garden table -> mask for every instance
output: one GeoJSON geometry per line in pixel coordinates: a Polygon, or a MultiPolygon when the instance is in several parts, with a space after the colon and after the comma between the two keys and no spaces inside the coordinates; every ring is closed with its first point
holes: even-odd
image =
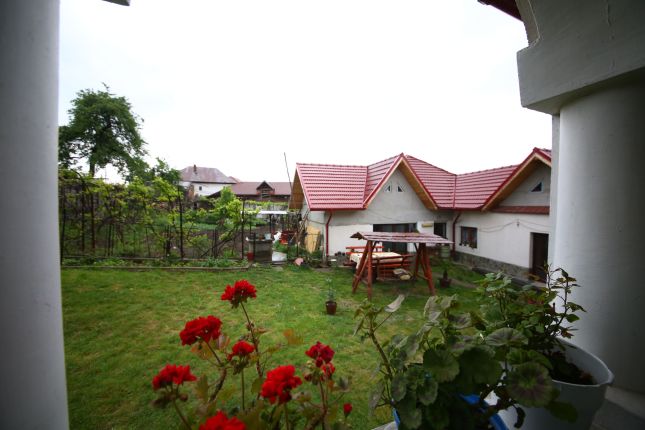
{"type": "Polygon", "coordinates": [[[364,281],[367,285],[368,298],[371,299],[372,294],[373,268],[374,255],[380,253],[372,252],[377,242],[409,243],[413,243],[417,254],[414,271],[412,279],[416,279],[417,276],[424,278],[427,282],[431,296],[436,294],[432,278],[432,272],[427,247],[439,244],[451,244],[454,243],[440,236],[430,233],[367,232],[358,232],[350,237],[367,241],[365,251],[361,256],[357,267],[352,286],[352,292],[355,293],[363,277],[364,272],[367,271],[367,275],[364,281]],[[424,275],[418,275],[420,265],[424,275]]]}

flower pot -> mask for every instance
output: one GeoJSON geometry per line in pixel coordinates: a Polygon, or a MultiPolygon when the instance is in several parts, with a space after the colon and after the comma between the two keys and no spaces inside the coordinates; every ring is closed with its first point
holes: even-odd
{"type": "Polygon", "coordinates": [[[247,252],[246,257],[247,255],[247,260],[250,262],[254,260],[254,253],[252,252],[247,252]]]}
{"type": "Polygon", "coordinates": [[[440,287],[443,288],[449,288],[451,284],[451,279],[449,278],[441,278],[439,279],[440,287]]]}
{"type": "MultiPolygon", "coordinates": [[[[613,382],[614,375],[598,357],[566,341],[560,340],[565,346],[565,354],[568,360],[593,377],[596,385],[582,385],[563,382],[555,380],[553,381],[560,394],[557,400],[572,404],[577,411],[578,415],[576,422],[572,423],[558,419],[542,408],[524,408],[526,415],[522,429],[535,430],[547,429],[554,430],[589,429],[593,421],[594,415],[604,402],[606,387],[613,382]]],[[[500,412],[500,415],[507,425],[512,426],[516,420],[516,414],[514,408],[500,412]]]]}
{"type": "Polygon", "coordinates": [[[334,301],[327,301],[326,304],[326,313],[329,315],[335,315],[337,307],[337,303],[334,301]]]}
{"type": "MultiPolygon", "coordinates": [[[[498,414],[492,416],[489,420],[490,427],[494,430],[510,430],[498,414]]],[[[479,400],[479,396],[475,395],[460,395],[464,400],[470,404],[474,404],[479,400]]],[[[392,409],[392,411],[397,430],[400,425],[400,419],[396,410],[397,409],[392,409]]]]}

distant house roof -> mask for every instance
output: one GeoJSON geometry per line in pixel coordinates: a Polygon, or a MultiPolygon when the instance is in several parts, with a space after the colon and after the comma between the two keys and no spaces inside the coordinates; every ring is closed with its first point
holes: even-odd
{"type": "Polygon", "coordinates": [[[231,191],[238,196],[252,196],[259,195],[262,188],[269,188],[274,190],[273,195],[288,196],[291,194],[290,182],[273,182],[261,181],[259,182],[239,182],[231,186],[231,191]]]}
{"type": "Polygon", "coordinates": [[[403,154],[366,166],[352,166],[297,163],[292,196],[290,207],[296,209],[302,207],[305,197],[310,210],[364,210],[396,169],[400,169],[420,199],[428,209],[461,209],[468,210],[489,209],[506,196],[535,169],[536,163],[545,163],[550,166],[551,158],[550,150],[535,148],[521,164],[463,174],[454,174],[414,157],[403,154]]]}
{"type": "Polygon", "coordinates": [[[216,168],[206,167],[199,167],[195,165],[186,167],[180,171],[180,177],[182,181],[189,182],[210,183],[229,184],[233,184],[237,182],[236,180],[228,176],[224,175],[221,171],[216,168]]]}

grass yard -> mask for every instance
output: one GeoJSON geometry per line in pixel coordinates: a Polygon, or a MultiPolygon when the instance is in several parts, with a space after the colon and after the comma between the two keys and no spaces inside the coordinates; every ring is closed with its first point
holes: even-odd
{"type": "MultiPolygon", "coordinates": [[[[66,269],[62,271],[64,326],[69,408],[72,429],[179,429],[181,422],[172,409],[161,410],[149,405],[156,396],[151,387],[152,377],[167,363],[190,364],[194,374],[198,376],[209,370],[205,362],[194,356],[187,346],[182,347],[178,334],[186,322],[198,316],[215,315],[223,321],[222,330],[234,339],[243,332],[241,309],[235,310],[219,299],[226,285],[241,279],[248,279],[258,289],[258,297],[247,305],[252,320],[272,331],[262,338],[262,346],[283,341],[282,331],[291,327],[304,338],[304,345],[286,348],[274,356],[273,365],[293,363],[297,368],[306,362],[304,351],[318,340],[335,349],[336,374],[350,376],[352,380],[351,392],[342,399],[355,405],[349,420],[356,430],[370,429],[392,419],[385,410],[373,417],[368,416],[367,399],[372,387],[378,358],[372,344],[353,336],[354,311],[366,296],[364,287],[355,295],[351,294],[352,272],[342,269],[331,269],[325,272],[288,266],[283,268],[264,267],[252,269],[246,272],[186,273],[155,271],[142,272],[66,269]],[[337,316],[326,316],[327,279],[331,279],[338,304],[337,316]]],[[[417,319],[428,297],[427,285],[421,280],[414,284],[409,282],[374,283],[374,303],[389,304],[400,292],[408,295],[403,307],[384,327],[384,334],[413,331],[420,325],[417,319]]],[[[465,307],[478,307],[481,299],[474,291],[461,287],[452,287],[438,292],[447,295],[458,293],[465,307]]],[[[463,280],[471,282],[479,276],[464,272],[463,280]]]]}

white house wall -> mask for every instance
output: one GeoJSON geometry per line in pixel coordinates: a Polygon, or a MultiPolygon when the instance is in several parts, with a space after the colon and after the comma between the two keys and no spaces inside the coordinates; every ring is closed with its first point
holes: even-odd
{"type": "Polygon", "coordinates": [[[485,212],[463,212],[456,225],[456,232],[455,249],[459,252],[490,259],[522,267],[528,269],[531,265],[531,233],[550,233],[550,223],[548,215],[513,214],[485,212]],[[460,245],[461,236],[460,227],[477,227],[477,248],[472,248],[460,245]]]}
{"type": "Polygon", "coordinates": [[[550,202],[550,197],[551,181],[550,177],[551,173],[551,168],[544,164],[542,164],[517,187],[504,201],[499,204],[502,206],[549,206],[550,202]],[[542,191],[538,192],[530,191],[535,188],[542,181],[542,191]]]}
{"type": "MultiPolygon", "coordinates": [[[[329,254],[335,254],[338,252],[346,252],[346,247],[351,246],[365,246],[367,241],[350,238],[350,236],[357,232],[369,232],[373,231],[373,226],[369,224],[352,224],[354,225],[330,226],[329,229],[330,245],[329,250],[329,254]]],[[[335,215],[332,218],[332,222],[335,215]]]]}

